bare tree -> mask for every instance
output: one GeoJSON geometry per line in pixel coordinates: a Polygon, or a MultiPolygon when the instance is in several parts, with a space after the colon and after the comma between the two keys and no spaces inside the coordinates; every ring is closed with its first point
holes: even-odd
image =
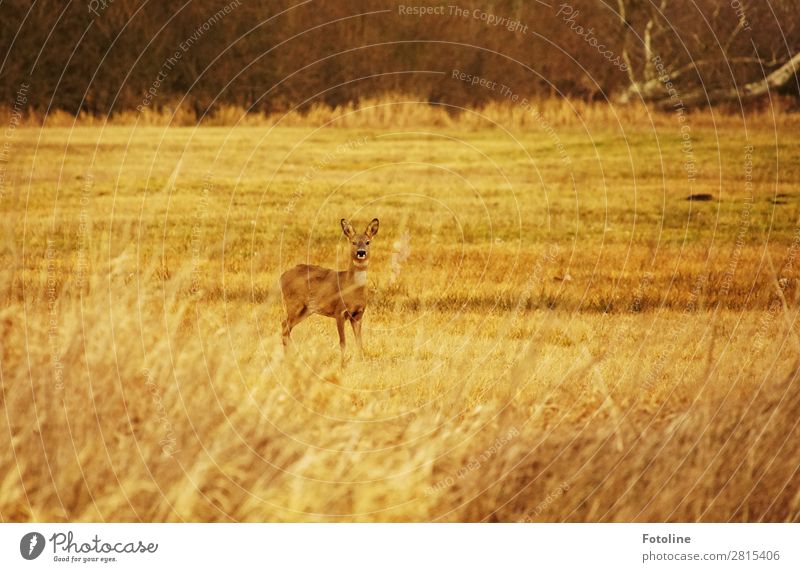
{"type": "Polygon", "coordinates": [[[693,10],[685,3],[677,3],[664,0],[616,0],[616,8],[621,27],[621,54],[627,66],[629,85],[618,92],[618,100],[624,102],[637,97],[664,109],[674,105],[675,93],[683,105],[713,105],[725,102],[745,101],[797,84],[797,73],[800,69],[800,48],[795,11],[790,2],[759,2],[757,7],[745,0],[734,0],[730,2],[696,2],[693,10]]]}
{"type": "Polygon", "coordinates": [[[268,112],[321,103],[336,106],[396,91],[453,109],[507,99],[507,92],[452,80],[453,69],[507,85],[515,95],[526,97],[567,97],[602,100],[610,95],[621,102],[640,98],[659,107],[668,107],[676,90],[685,106],[752,100],[776,90],[796,95],[800,23],[796,0],[560,0],[551,4],[518,0],[462,0],[458,6],[467,17],[444,14],[421,17],[404,15],[383,0],[299,3],[288,0],[237,3],[222,20],[213,16],[233,0],[194,0],[188,3],[156,3],[139,0],[67,3],[57,0],[5,0],[0,5],[0,96],[7,107],[23,81],[31,84],[28,109],[61,109],[100,115],[135,108],[145,101],[155,110],[180,102],[199,116],[219,105],[233,104],[268,112]],[[196,36],[188,50],[180,45],[196,36]]]}

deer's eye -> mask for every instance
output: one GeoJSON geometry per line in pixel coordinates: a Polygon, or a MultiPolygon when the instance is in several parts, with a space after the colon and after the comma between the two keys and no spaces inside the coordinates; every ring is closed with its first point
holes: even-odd
{"type": "Polygon", "coordinates": [[[365,244],[368,245],[371,243],[368,241],[366,241],[365,244]]]}
{"type": "Polygon", "coordinates": [[[356,242],[354,241],[353,240],[352,245],[356,245],[356,242]]]}

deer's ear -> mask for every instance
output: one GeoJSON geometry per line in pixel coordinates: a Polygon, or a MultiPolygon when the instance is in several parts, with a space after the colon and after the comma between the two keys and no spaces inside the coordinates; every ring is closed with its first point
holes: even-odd
{"type": "Polygon", "coordinates": [[[355,231],[353,227],[347,219],[343,218],[341,220],[341,224],[344,235],[351,239],[355,235],[355,231]]]}
{"type": "Polygon", "coordinates": [[[377,234],[379,226],[379,220],[375,217],[368,225],[366,229],[365,233],[370,239],[377,234]]]}

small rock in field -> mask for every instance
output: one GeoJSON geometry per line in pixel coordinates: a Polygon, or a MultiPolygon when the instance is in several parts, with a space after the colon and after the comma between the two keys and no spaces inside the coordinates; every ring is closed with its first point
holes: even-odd
{"type": "Polygon", "coordinates": [[[713,200],[713,196],[709,193],[695,193],[697,194],[692,194],[686,197],[686,201],[695,201],[704,202],[713,200]]]}
{"type": "Polygon", "coordinates": [[[714,200],[714,196],[710,193],[696,193],[685,198],[688,201],[699,201],[701,202],[714,200]]]}

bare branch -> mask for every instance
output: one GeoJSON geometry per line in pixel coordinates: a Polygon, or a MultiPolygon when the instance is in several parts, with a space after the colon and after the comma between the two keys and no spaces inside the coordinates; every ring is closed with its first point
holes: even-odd
{"type": "MultiPolygon", "coordinates": [[[[800,53],[798,53],[777,69],[767,75],[763,79],[745,84],[741,89],[731,88],[712,90],[706,93],[703,89],[698,89],[683,95],[682,99],[685,105],[714,104],[726,101],[749,100],[766,94],[773,90],[785,85],[800,71],[800,53]]],[[[657,107],[668,107],[667,100],[663,98],[656,103],[657,107]]]]}

